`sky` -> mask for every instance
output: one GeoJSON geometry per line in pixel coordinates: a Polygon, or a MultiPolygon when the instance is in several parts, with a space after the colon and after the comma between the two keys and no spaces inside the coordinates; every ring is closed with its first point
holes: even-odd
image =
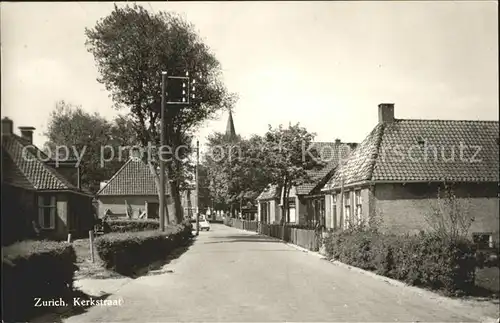
{"type": "MultiPolygon", "coordinates": [[[[222,65],[224,82],[228,90],[240,96],[233,113],[236,130],[239,135],[263,134],[270,124],[274,126],[298,122],[316,135],[316,141],[333,141],[338,138],[345,142],[361,142],[378,122],[378,103],[395,103],[395,118],[437,119],[499,120],[498,69],[498,5],[496,1],[399,2],[395,1],[365,2],[263,2],[136,2],[151,11],[173,11],[181,14],[193,24],[222,65]]],[[[96,81],[99,76],[91,53],[86,51],[84,29],[90,28],[113,10],[113,2],[1,2],[1,95],[2,117],[7,116],[14,121],[14,126],[35,126],[34,143],[40,146],[47,140],[43,135],[51,112],[59,99],[80,106],[87,111],[98,113],[111,120],[117,113],[104,86],[96,81]]],[[[219,114],[219,119],[207,122],[198,133],[202,146],[207,135],[214,131],[225,131],[228,112],[219,114]]]]}

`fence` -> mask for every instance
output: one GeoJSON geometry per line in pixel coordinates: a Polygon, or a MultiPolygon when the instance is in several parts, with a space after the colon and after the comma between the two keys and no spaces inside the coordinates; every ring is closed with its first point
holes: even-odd
{"type": "Polygon", "coordinates": [[[321,244],[321,231],[311,229],[297,228],[289,225],[271,224],[265,224],[254,221],[248,221],[236,219],[229,219],[224,220],[225,225],[244,230],[256,232],[260,234],[276,238],[294,244],[312,251],[319,251],[321,244]]]}

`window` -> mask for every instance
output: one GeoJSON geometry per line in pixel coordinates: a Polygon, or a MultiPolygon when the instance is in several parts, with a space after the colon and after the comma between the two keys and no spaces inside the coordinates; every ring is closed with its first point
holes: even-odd
{"type": "Polygon", "coordinates": [[[56,200],[55,196],[38,196],[39,219],[39,224],[42,229],[55,229],[56,213],[56,200]]]}
{"type": "Polygon", "coordinates": [[[355,216],[358,223],[359,225],[362,219],[362,203],[361,192],[360,190],[356,190],[355,193],[355,208],[356,206],[355,212],[355,216]]]}
{"type": "Polygon", "coordinates": [[[491,233],[473,233],[473,241],[477,246],[480,249],[484,249],[493,248],[494,244],[493,237],[491,233]]]}
{"type": "Polygon", "coordinates": [[[334,194],[332,196],[332,221],[333,223],[332,228],[337,228],[337,196],[338,195],[334,194]]]}
{"type": "Polygon", "coordinates": [[[268,203],[264,203],[266,202],[262,203],[261,204],[261,219],[260,219],[262,223],[267,223],[268,205],[268,203]]]}
{"type": "Polygon", "coordinates": [[[345,191],[343,200],[344,208],[344,223],[348,225],[347,226],[350,224],[351,218],[350,192],[346,192],[345,191]]]}
{"type": "Polygon", "coordinates": [[[325,207],[325,199],[323,196],[320,201],[320,223],[322,227],[326,226],[326,222],[325,207]]]}

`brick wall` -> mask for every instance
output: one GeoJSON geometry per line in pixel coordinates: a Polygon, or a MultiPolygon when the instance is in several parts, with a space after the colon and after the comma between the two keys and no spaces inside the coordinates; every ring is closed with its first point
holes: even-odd
{"type": "MultiPolygon", "coordinates": [[[[421,230],[429,230],[429,225],[424,216],[433,212],[433,205],[437,206],[437,185],[419,184],[377,184],[373,190],[373,204],[370,209],[375,210],[381,213],[382,221],[381,227],[385,230],[397,233],[415,233],[421,230]]],[[[478,232],[492,232],[497,242],[498,240],[499,224],[499,208],[498,187],[496,183],[489,184],[462,184],[457,186],[455,192],[461,204],[467,207],[469,214],[475,218],[470,231],[471,233],[478,232]]]]}

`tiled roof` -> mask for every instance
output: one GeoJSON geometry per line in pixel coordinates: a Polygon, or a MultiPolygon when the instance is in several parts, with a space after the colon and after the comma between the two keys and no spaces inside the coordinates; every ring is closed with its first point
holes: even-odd
{"type": "Polygon", "coordinates": [[[276,185],[270,185],[270,186],[260,193],[260,194],[257,198],[257,200],[265,200],[274,199],[279,197],[279,193],[278,186],[276,185]]]}
{"type": "Polygon", "coordinates": [[[6,183],[22,187],[27,189],[44,190],[71,190],[83,192],[72,184],[54,168],[46,164],[42,159],[48,159],[46,154],[22,138],[14,134],[2,135],[2,173],[3,175],[2,180],[6,183]],[[23,156],[23,150],[25,150],[25,156],[23,156]]]}
{"type": "Polygon", "coordinates": [[[499,182],[499,121],[417,120],[402,120],[378,124],[364,140],[338,169],[329,184],[339,188],[343,176],[345,185],[366,181],[389,181],[402,182],[423,181],[430,182],[445,181],[468,182],[499,182]]]}
{"type": "MultiPolygon", "coordinates": [[[[127,195],[158,196],[157,190],[153,174],[152,174],[148,165],[142,160],[134,158],[130,158],[115,174],[101,190],[96,194],[99,196],[122,196],[127,195]]],[[[168,194],[167,176],[165,176],[165,192],[168,194]]]]}
{"type": "Polygon", "coordinates": [[[330,142],[317,142],[312,144],[313,148],[317,149],[321,158],[326,164],[320,169],[307,171],[310,178],[308,182],[298,186],[297,191],[297,195],[305,195],[310,193],[318,184],[323,179],[335,169],[339,161],[339,156],[346,158],[349,154],[351,149],[352,149],[357,145],[354,143],[330,142]]]}

